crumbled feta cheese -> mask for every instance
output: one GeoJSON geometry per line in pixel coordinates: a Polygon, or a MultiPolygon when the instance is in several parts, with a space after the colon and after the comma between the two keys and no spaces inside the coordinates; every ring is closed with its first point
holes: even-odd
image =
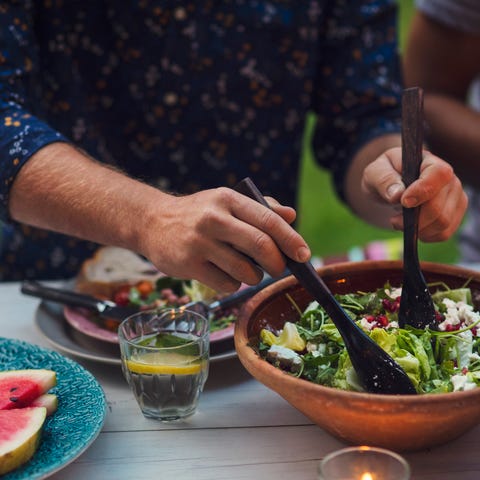
{"type": "Polygon", "coordinates": [[[385,290],[386,295],[387,295],[392,299],[396,299],[399,297],[401,297],[401,293],[402,289],[400,288],[393,288],[392,290],[386,289],[385,290]]]}
{"type": "Polygon", "coordinates": [[[375,326],[375,324],[370,322],[364,317],[360,320],[360,325],[363,329],[367,331],[371,331],[375,326]]]}
{"type": "Polygon", "coordinates": [[[319,343],[317,353],[320,355],[326,355],[327,353],[327,345],[324,343],[320,344],[319,343]]]}
{"type": "Polygon", "coordinates": [[[269,349],[267,353],[267,357],[273,360],[275,360],[286,366],[302,366],[302,360],[298,353],[288,348],[277,345],[272,345],[269,349]]]}
{"type": "Polygon", "coordinates": [[[480,319],[480,315],[479,313],[474,311],[472,306],[467,304],[463,304],[462,309],[461,307],[460,314],[464,319],[467,326],[472,324],[476,322],[480,319]]]}
{"type": "Polygon", "coordinates": [[[304,314],[312,310],[318,310],[320,307],[318,302],[316,301],[312,301],[307,307],[304,311],[304,314]]]}
{"type": "Polygon", "coordinates": [[[463,391],[470,390],[476,388],[476,384],[475,383],[468,380],[467,376],[463,375],[453,375],[450,380],[452,381],[454,391],[463,391]]]}
{"type": "Polygon", "coordinates": [[[473,311],[473,307],[462,301],[456,302],[444,297],[443,302],[447,309],[444,315],[445,320],[439,324],[439,330],[446,331],[449,326],[454,327],[463,325],[468,326],[476,322],[480,319],[480,314],[473,311]]]}

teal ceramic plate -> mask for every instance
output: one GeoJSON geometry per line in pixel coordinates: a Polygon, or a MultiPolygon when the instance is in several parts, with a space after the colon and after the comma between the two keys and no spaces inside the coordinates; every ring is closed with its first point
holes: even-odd
{"type": "Polygon", "coordinates": [[[18,340],[0,338],[0,369],[6,370],[43,368],[54,370],[57,375],[57,385],[50,391],[58,396],[58,410],[46,420],[39,447],[31,460],[22,467],[3,476],[1,480],[25,480],[44,479],[68,465],[84,452],[98,436],[105,420],[106,412],[106,402],[103,390],[93,376],[80,365],[56,352],[18,340]]]}

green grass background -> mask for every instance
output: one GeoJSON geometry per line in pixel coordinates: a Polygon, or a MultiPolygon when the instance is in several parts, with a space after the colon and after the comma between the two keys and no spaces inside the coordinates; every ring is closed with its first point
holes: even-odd
{"type": "MultiPolygon", "coordinates": [[[[321,168],[315,163],[309,144],[312,127],[314,123],[315,117],[311,116],[307,119],[302,159],[301,186],[299,192],[298,228],[312,249],[313,254],[321,257],[338,255],[346,252],[354,246],[362,247],[372,241],[396,238],[401,239],[401,233],[375,228],[356,217],[345,205],[338,200],[332,186],[330,174],[321,168]]],[[[419,256],[421,260],[448,263],[455,262],[458,258],[458,251],[455,236],[448,241],[432,244],[419,243],[419,256]]],[[[399,37],[400,45],[404,44],[409,24],[413,11],[412,0],[398,0],[400,8],[399,29],[399,37]]]]}

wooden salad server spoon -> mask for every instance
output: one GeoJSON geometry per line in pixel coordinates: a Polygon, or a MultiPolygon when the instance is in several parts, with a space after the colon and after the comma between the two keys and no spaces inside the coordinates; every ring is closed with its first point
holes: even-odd
{"type": "MultiPolygon", "coordinates": [[[[415,394],[416,391],[410,379],[403,369],[348,316],[310,262],[297,262],[285,256],[287,266],[291,272],[308,292],[326,311],[336,326],[343,340],[353,366],[363,387],[367,392],[385,394],[415,394]]],[[[236,186],[235,190],[249,197],[270,208],[263,196],[250,178],[246,177],[236,186]]]]}
{"type": "MultiPolygon", "coordinates": [[[[421,269],[418,256],[418,224],[420,207],[403,208],[404,231],[403,238],[404,242],[403,261],[403,281],[399,312],[399,325],[402,329],[407,324],[419,329],[436,329],[436,314],[432,298],[421,269]]],[[[423,90],[417,87],[404,90],[402,97],[402,179],[406,187],[418,179],[422,160],[423,136],[423,90]]]]}

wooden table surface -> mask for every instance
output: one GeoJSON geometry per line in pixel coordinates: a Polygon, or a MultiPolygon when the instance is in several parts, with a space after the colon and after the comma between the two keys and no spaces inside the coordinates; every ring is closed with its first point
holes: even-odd
{"type": "MultiPolygon", "coordinates": [[[[93,374],[103,388],[107,399],[108,410],[104,426],[98,437],[80,457],[49,478],[56,480],[112,480],[135,479],[201,480],[280,479],[311,480],[317,478],[317,464],[323,456],[346,445],[320,429],[275,393],[252,378],[236,357],[212,363],[209,376],[196,413],[186,421],[173,424],[165,424],[143,417],[123,377],[119,366],[71,357],[93,374]]],[[[404,454],[411,466],[413,480],[480,480],[480,426],[451,443],[428,451],[404,454]]],[[[19,283],[2,283],[0,287],[0,336],[22,340],[56,350],[36,327],[34,320],[39,303],[37,299],[21,295],[19,283]]]]}

